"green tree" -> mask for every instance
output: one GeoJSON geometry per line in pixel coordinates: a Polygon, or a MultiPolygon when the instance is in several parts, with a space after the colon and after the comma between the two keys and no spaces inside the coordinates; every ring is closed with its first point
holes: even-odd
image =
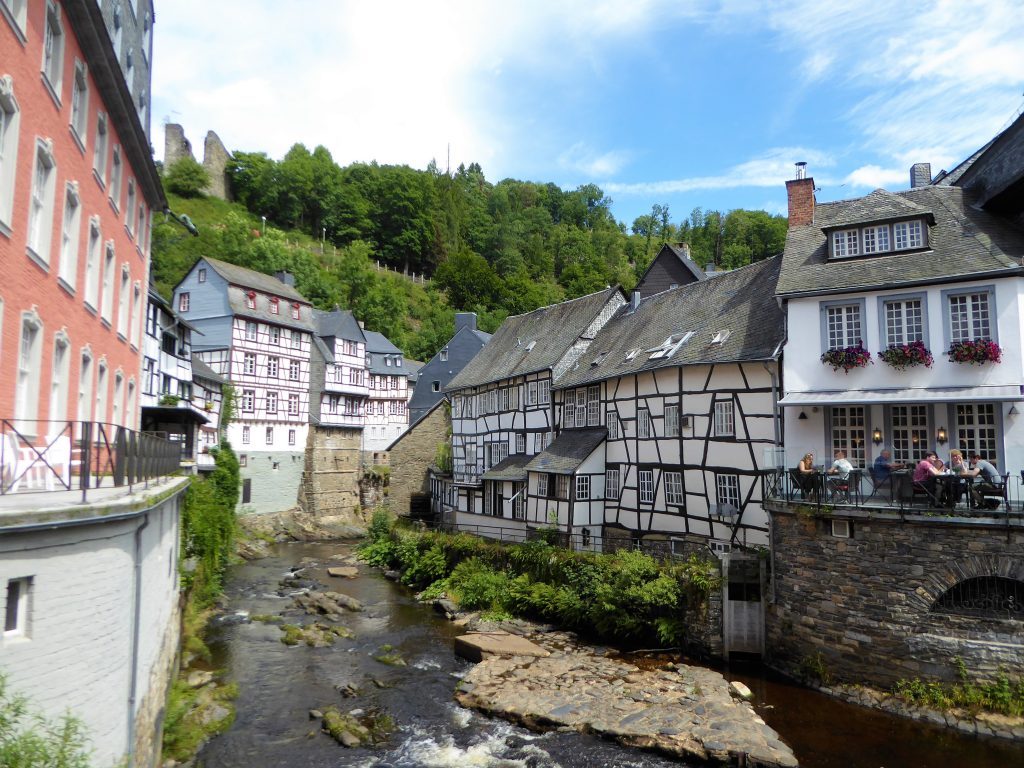
{"type": "Polygon", "coordinates": [[[167,191],[180,196],[190,198],[201,196],[210,183],[209,175],[200,163],[189,156],[185,156],[169,167],[164,174],[163,182],[167,191]]]}
{"type": "Polygon", "coordinates": [[[499,296],[501,283],[499,277],[484,257],[465,249],[448,256],[447,260],[440,265],[434,277],[434,282],[446,291],[449,303],[457,310],[470,309],[479,305],[491,308],[499,296]]]}

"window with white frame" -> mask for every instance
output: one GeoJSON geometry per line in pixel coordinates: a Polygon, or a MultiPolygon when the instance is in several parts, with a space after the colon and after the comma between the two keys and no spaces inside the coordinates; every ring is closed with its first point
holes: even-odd
{"type": "Polygon", "coordinates": [[[129,428],[134,428],[134,424],[136,411],[136,386],[134,378],[129,378],[127,385],[127,394],[125,416],[125,426],[129,428]]]}
{"type": "Polygon", "coordinates": [[[27,434],[36,434],[38,413],[43,335],[42,320],[34,310],[22,314],[20,342],[17,375],[17,386],[15,396],[15,417],[19,423],[18,430],[27,434]]]}
{"type": "Polygon", "coordinates": [[[956,429],[957,447],[968,457],[976,453],[992,463],[998,458],[998,448],[1000,444],[996,412],[996,404],[991,403],[956,404],[956,429]]]}
{"type": "Polygon", "coordinates": [[[14,190],[20,120],[20,111],[14,94],[13,79],[10,75],[5,74],[0,77],[0,227],[10,227],[12,223],[14,190]]]}
{"type": "Polygon", "coordinates": [[[714,427],[716,436],[735,436],[734,409],[734,403],[731,399],[727,401],[716,401],[714,404],[714,427]]]}
{"type": "Polygon", "coordinates": [[[830,436],[832,455],[838,450],[844,451],[849,462],[855,467],[865,467],[866,421],[866,409],[862,406],[837,406],[830,408],[830,436]]]}
{"type": "Polygon", "coordinates": [[[516,433],[515,438],[516,454],[525,454],[526,450],[526,437],[525,433],[516,433]]]}
{"type": "Polygon", "coordinates": [[[293,303],[291,309],[291,317],[296,320],[300,318],[300,305],[297,303],[293,303]]]}
{"type": "Polygon", "coordinates": [[[606,413],[606,426],[609,439],[619,439],[619,421],[616,411],[612,410],[608,410],[606,413]]]}
{"type": "Polygon", "coordinates": [[[27,0],[0,0],[0,11],[6,13],[23,38],[24,37],[26,24],[26,14],[27,0]]]}
{"type": "Polygon", "coordinates": [[[666,504],[683,505],[684,501],[681,473],[676,471],[669,471],[664,473],[665,490],[666,504]]]}
{"type": "Polygon", "coordinates": [[[575,399],[575,426],[582,427],[586,426],[586,422],[588,410],[587,399],[587,388],[580,388],[574,391],[575,399]]]}
{"type": "Polygon", "coordinates": [[[278,378],[279,374],[279,357],[267,357],[267,378],[278,378]]]}
{"type": "Polygon", "coordinates": [[[95,413],[95,420],[101,422],[107,422],[108,416],[107,408],[109,391],[108,372],[107,362],[105,358],[100,358],[97,368],[95,413]]]}
{"type": "Polygon", "coordinates": [[[868,254],[886,252],[890,250],[889,233],[889,229],[888,225],[880,225],[871,227],[865,227],[862,232],[863,253],[868,254]]]}
{"type": "Polygon", "coordinates": [[[448,348],[443,348],[439,353],[439,360],[442,362],[448,362],[448,348]]]}
{"type": "Polygon", "coordinates": [[[651,421],[649,409],[645,408],[639,408],[637,415],[637,438],[647,438],[651,437],[651,421]]]}
{"type": "Polygon", "coordinates": [[[130,313],[130,299],[131,295],[130,288],[131,282],[129,265],[126,263],[122,265],[120,282],[118,322],[117,325],[117,332],[122,338],[127,339],[128,335],[128,328],[130,313]]]}
{"type": "Polygon", "coordinates": [[[948,295],[948,307],[950,327],[950,341],[957,342],[985,339],[992,339],[991,310],[990,292],[986,291],[955,294],[948,295]]]}
{"type": "Polygon", "coordinates": [[[300,331],[296,330],[292,330],[291,335],[291,346],[294,348],[301,348],[302,344],[302,335],[300,331]]]}
{"type": "Polygon", "coordinates": [[[121,49],[123,37],[123,24],[121,16],[121,9],[119,5],[115,5],[112,21],[111,39],[113,43],[116,58],[120,61],[121,57],[121,49]]]}
{"type": "Polygon", "coordinates": [[[619,496],[620,482],[619,469],[605,469],[605,498],[609,500],[618,500],[619,496]]]}
{"type": "Polygon", "coordinates": [[[137,228],[137,247],[141,250],[145,250],[147,242],[146,233],[146,206],[140,203],[138,207],[137,228]]]}
{"type": "Polygon", "coordinates": [[[281,329],[276,326],[270,326],[269,331],[270,343],[274,345],[280,345],[280,335],[281,329]]]}
{"type": "Polygon", "coordinates": [[[61,235],[60,260],[58,267],[58,276],[68,288],[73,290],[76,284],[78,252],[81,226],[81,204],[77,182],[70,182],[66,185],[61,235]]]}
{"type": "Polygon", "coordinates": [[[112,411],[112,423],[119,426],[123,426],[123,406],[124,384],[124,377],[121,370],[116,370],[114,380],[114,393],[112,411]]]}
{"type": "Polygon", "coordinates": [[[258,328],[257,323],[250,321],[246,321],[244,327],[244,338],[248,341],[256,341],[258,328]]]}
{"type": "MultiPolygon", "coordinates": [[[[50,409],[49,418],[51,422],[62,422],[66,420],[70,385],[71,346],[67,335],[63,330],[55,334],[51,372],[50,399],[49,405],[50,409]]],[[[56,430],[61,428],[58,424],[54,424],[49,428],[56,430]]]]}
{"type": "Polygon", "coordinates": [[[204,268],[200,268],[197,272],[197,281],[200,283],[205,283],[207,279],[207,270],[204,268]]]}
{"type": "Polygon", "coordinates": [[[265,432],[265,443],[268,445],[272,445],[274,440],[274,427],[266,427],[265,432]]]}
{"type": "Polygon", "coordinates": [[[538,474],[537,493],[538,497],[543,498],[547,498],[549,495],[549,475],[545,473],[538,474]]]}
{"type": "Polygon", "coordinates": [[[914,465],[926,457],[931,445],[931,432],[928,414],[929,408],[925,405],[893,405],[890,409],[890,420],[889,431],[892,447],[892,460],[897,463],[914,465]]]}
{"type": "Polygon", "coordinates": [[[72,87],[71,121],[70,126],[83,149],[86,136],[88,112],[88,69],[85,63],[76,59],[72,87]]]}
{"type": "Polygon", "coordinates": [[[679,406],[676,404],[670,404],[665,406],[664,411],[664,433],[666,437],[676,437],[680,435],[679,414],[679,406]]]}
{"type": "Polygon", "coordinates": [[[555,498],[562,500],[569,500],[570,475],[560,475],[555,475],[555,498]]]}
{"type": "Polygon", "coordinates": [[[270,312],[273,314],[279,314],[279,307],[280,303],[278,297],[272,297],[270,300],[270,312]]]}
{"type": "Polygon", "coordinates": [[[56,99],[60,101],[62,81],[65,40],[59,5],[51,0],[47,2],[44,33],[43,49],[42,72],[56,99]]]}
{"type": "Polygon", "coordinates": [[[884,301],[885,337],[884,341],[885,345],[903,345],[918,341],[923,341],[925,324],[924,315],[924,301],[919,298],[898,298],[884,301]]]}
{"type": "Polygon", "coordinates": [[[106,164],[108,141],[107,115],[100,111],[97,115],[97,127],[94,142],[93,169],[96,177],[102,185],[106,183],[106,164]]]}
{"type": "Polygon", "coordinates": [[[716,476],[716,499],[720,509],[728,505],[738,511],[740,508],[740,500],[739,477],[735,474],[720,474],[716,476]]]}
{"type": "Polygon", "coordinates": [[[546,379],[538,382],[538,402],[543,405],[550,403],[550,380],[546,379]]]}
{"type": "Polygon", "coordinates": [[[77,420],[82,421],[92,421],[93,394],[93,380],[92,357],[91,349],[87,346],[82,349],[80,358],[77,411],[77,420]]]}
{"type": "Polygon", "coordinates": [[[654,491],[653,470],[639,470],[638,474],[639,484],[639,501],[642,503],[652,503],[654,500],[654,491]]]}
{"type": "Polygon", "coordinates": [[[600,423],[600,409],[601,405],[600,398],[600,388],[597,384],[587,387],[587,426],[598,426],[600,423]]]}
{"type": "Polygon", "coordinates": [[[293,447],[296,443],[296,429],[288,429],[288,444],[293,447]]]}
{"type": "Polygon", "coordinates": [[[252,413],[255,409],[255,390],[249,389],[244,389],[242,393],[242,406],[241,410],[246,413],[252,413]]]}
{"type": "Polygon", "coordinates": [[[130,236],[134,236],[135,196],[135,183],[134,179],[129,179],[127,186],[125,213],[125,226],[127,231],[130,236]]]}
{"type": "Polygon", "coordinates": [[[243,359],[243,373],[249,375],[254,375],[256,371],[256,355],[253,353],[245,353],[243,359]]]}
{"type": "Polygon", "coordinates": [[[300,373],[301,369],[300,365],[300,361],[292,359],[293,360],[289,360],[289,380],[296,381],[300,380],[300,373]]]}
{"type": "Polygon", "coordinates": [[[115,146],[112,154],[110,184],[109,185],[109,199],[115,210],[120,210],[120,188],[122,177],[122,173],[121,150],[120,146],[115,146]]]}
{"type": "Polygon", "coordinates": [[[855,346],[862,341],[862,330],[861,305],[859,304],[835,305],[826,307],[826,328],[828,349],[841,349],[855,346]]]}
{"type": "Polygon", "coordinates": [[[114,298],[114,291],[116,267],[116,261],[113,240],[108,240],[105,247],[103,271],[103,294],[100,314],[102,319],[109,325],[112,321],[114,298]]]}
{"type": "Polygon", "coordinates": [[[248,426],[242,426],[242,444],[249,444],[251,440],[251,428],[248,426]]]}
{"type": "Polygon", "coordinates": [[[591,483],[591,478],[587,475],[581,475],[576,477],[576,491],[575,496],[576,500],[589,500],[591,495],[590,491],[591,483]]]}
{"type": "Polygon", "coordinates": [[[896,251],[923,247],[923,228],[920,220],[911,220],[913,221],[900,222],[893,225],[893,238],[896,251]]]}
{"type": "Polygon", "coordinates": [[[288,396],[288,415],[293,416],[298,416],[300,408],[300,396],[296,393],[290,393],[288,396]]]}
{"type": "Polygon", "coordinates": [[[37,138],[36,153],[30,202],[27,245],[31,252],[44,264],[50,264],[50,243],[52,230],[57,170],[52,141],[37,138]]]}
{"type": "Polygon", "coordinates": [[[832,254],[834,258],[844,258],[859,255],[860,251],[859,246],[859,232],[856,228],[832,232],[832,254]]]}
{"type": "Polygon", "coordinates": [[[31,636],[30,622],[32,613],[29,606],[32,593],[33,577],[21,577],[8,580],[6,586],[4,637],[10,638],[31,636]]]}

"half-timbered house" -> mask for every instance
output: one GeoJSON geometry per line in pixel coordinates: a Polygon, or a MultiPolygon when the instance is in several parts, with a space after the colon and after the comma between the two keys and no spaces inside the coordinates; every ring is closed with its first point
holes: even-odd
{"type": "Polygon", "coordinates": [[[618,287],[507,318],[489,342],[450,383],[448,390],[452,405],[452,446],[453,480],[456,492],[450,503],[455,518],[479,523],[478,515],[492,515],[526,528],[525,486],[527,462],[550,445],[556,429],[551,395],[552,383],[582,356],[599,330],[626,301],[618,287]]]}
{"type": "Polygon", "coordinates": [[[784,336],[783,316],[770,290],[777,277],[781,259],[774,258],[644,299],[636,297],[599,332],[585,355],[556,383],[555,400],[560,410],[560,434],[552,448],[578,459],[578,468],[556,456],[553,463],[567,475],[544,479],[544,456],[532,461],[527,509],[558,508],[558,523],[585,541],[601,535],[605,542],[653,540],[706,543],[717,542],[719,548],[768,545],[767,518],[761,506],[759,473],[767,451],[780,443],[780,428],[775,415],[780,351],[784,336]],[[603,450],[593,450],[595,429],[604,435],[603,450]],[[560,501],[566,497],[574,502],[562,516],[560,501]]]}

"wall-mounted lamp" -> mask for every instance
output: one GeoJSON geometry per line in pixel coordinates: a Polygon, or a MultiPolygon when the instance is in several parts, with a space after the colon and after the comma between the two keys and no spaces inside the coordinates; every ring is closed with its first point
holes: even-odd
{"type": "Polygon", "coordinates": [[[1019,412],[1015,405],[1011,405],[1011,407],[1008,412],[1008,416],[1015,416],[1019,415],[1019,412]]]}
{"type": "Polygon", "coordinates": [[[883,438],[881,430],[879,428],[875,428],[873,432],[872,437],[873,443],[877,445],[882,443],[883,438]]]}
{"type": "Polygon", "coordinates": [[[939,427],[936,437],[937,442],[941,445],[946,444],[948,439],[947,433],[945,427],[939,427]]]}
{"type": "Polygon", "coordinates": [[[802,409],[798,417],[799,420],[807,420],[808,418],[806,414],[802,409]]]}

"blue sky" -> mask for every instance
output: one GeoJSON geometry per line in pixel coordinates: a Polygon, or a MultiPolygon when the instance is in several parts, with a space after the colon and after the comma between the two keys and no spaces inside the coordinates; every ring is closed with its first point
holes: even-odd
{"type": "Polygon", "coordinates": [[[931,162],[933,171],[952,167],[1004,128],[1024,106],[1024,0],[943,1],[807,0],[708,2],[697,0],[400,1],[296,0],[168,0],[158,4],[154,30],[153,131],[158,158],[162,156],[164,122],[180,122],[199,153],[207,130],[215,130],[229,150],[264,151],[278,159],[295,143],[326,146],[340,165],[366,160],[417,167],[480,162],[489,181],[511,178],[556,183],[565,188],[596,182],[613,200],[613,214],[627,225],[656,204],[668,204],[674,221],[687,217],[692,208],[785,210],[785,180],[793,177],[793,162],[806,161],[823,201],[854,197],[878,188],[905,189],[913,162],[931,162]]]}

